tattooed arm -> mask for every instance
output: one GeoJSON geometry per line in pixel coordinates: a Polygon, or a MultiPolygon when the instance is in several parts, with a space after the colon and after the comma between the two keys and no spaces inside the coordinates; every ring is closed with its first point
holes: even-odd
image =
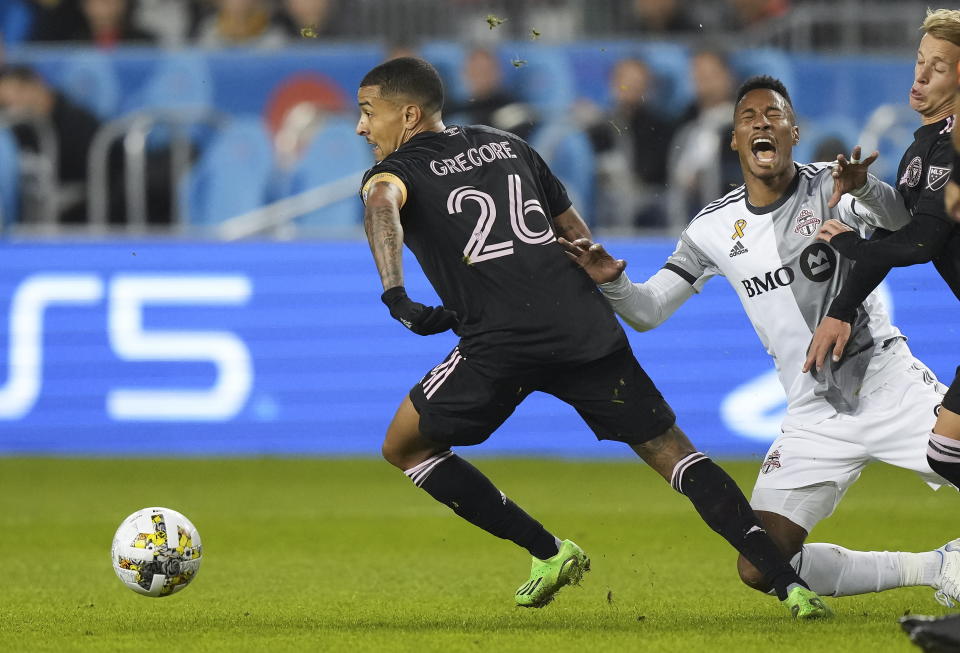
{"type": "Polygon", "coordinates": [[[385,291],[404,284],[402,264],[403,233],[399,213],[402,200],[402,191],[395,184],[387,182],[377,182],[369,191],[366,202],[364,217],[364,229],[385,291]]]}
{"type": "Polygon", "coordinates": [[[572,205],[553,219],[556,230],[557,236],[571,242],[583,238],[592,239],[591,233],[588,227],[576,209],[572,205]]]}
{"type": "Polygon", "coordinates": [[[403,188],[393,183],[384,181],[376,181],[367,188],[364,219],[365,232],[385,291],[381,296],[381,300],[389,309],[392,316],[417,335],[429,335],[452,329],[456,330],[458,319],[456,313],[441,306],[433,307],[412,301],[407,295],[404,286],[402,260],[403,232],[399,212],[404,200],[403,188]]]}

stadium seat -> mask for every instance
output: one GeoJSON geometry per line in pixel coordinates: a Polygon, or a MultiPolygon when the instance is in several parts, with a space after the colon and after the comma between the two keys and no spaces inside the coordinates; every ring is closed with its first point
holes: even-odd
{"type": "Polygon", "coordinates": [[[0,130],[0,213],[0,232],[17,221],[19,216],[19,156],[16,142],[11,132],[5,128],[0,130]]]}
{"type": "MultiPolygon", "coordinates": [[[[371,151],[364,139],[355,134],[355,123],[350,119],[330,116],[312,139],[303,156],[284,181],[281,190],[284,196],[293,195],[340,180],[350,175],[363,172],[374,164],[371,151]]],[[[360,224],[362,217],[362,206],[354,195],[306,214],[296,221],[296,225],[310,227],[347,227],[360,224]]]]}
{"type": "MultiPolygon", "coordinates": [[[[800,141],[794,148],[793,152],[794,160],[800,163],[816,162],[815,153],[819,145],[825,140],[835,138],[845,143],[846,154],[849,154],[850,149],[857,144],[860,136],[860,128],[852,118],[846,115],[832,114],[826,117],[814,120],[807,120],[799,116],[800,141]]],[[[828,160],[833,160],[832,156],[839,152],[834,152],[828,160]]]]}
{"type": "Polygon", "coordinates": [[[83,50],[66,59],[62,66],[58,68],[55,84],[73,101],[88,109],[101,119],[108,119],[114,117],[118,110],[120,97],[120,86],[110,58],[103,53],[83,50]]]}
{"type": "Polygon", "coordinates": [[[148,148],[154,149],[166,146],[171,140],[170,122],[175,116],[178,123],[189,125],[188,138],[195,144],[201,144],[210,133],[208,126],[217,120],[213,100],[213,79],[206,61],[202,56],[195,54],[175,54],[162,57],[152,75],[141,89],[131,97],[124,108],[126,112],[139,111],[146,116],[151,115],[161,123],[152,128],[149,135],[148,148]]]}
{"type": "Polygon", "coordinates": [[[559,48],[547,46],[522,44],[516,47],[502,47],[499,51],[501,58],[505,60],[507,71],[504,77],[504,83],[510,86],[519,99],[534,107],[543,120],[566,115],[576,97],[576,93],[573,75],[566,52],[559,48]]]}
{"type": "Polygon", "coordinates": [[[32,8],[27,0],[7,0],[0,3],[0,41],[7,47],[16,46],[28,40],[30,36],[34,21],[32,8]]]}
{"type": "Polygon", "coordinates": [[[908,104],[885,104],[878,107],[873,111],[867,120],[859,139],[865,155],[878,150],[881,156],[871,167],[871,172],[884,181],[894,185],[897,181],[896,175],[901,157],[913,140],[913,133],[918,125],[917,115],[908,104]]]}
{"type": "Polygon", "coordinates": [[[594,152],[588,136],[565,121],[558,120],[549,122],[541,127],[531,136],[530,143],[541,155],[554,173],[564,184],[572,202],[587,219],[593,214],[592,208],[594,179],[594,152]]]}
{"type": "Polygon", "coordinates": [[[789,55],[783,51],[772,48],[741,49],[731,55],[730,62],[736,76],[742,80],[754,75],[768,75],[781,80],[791,95],[797,94],[797,88],[793,65],[789,55]]]}
{"type": "Polygon", "coordinates": [[[138,93],[134,94],[124,108],[128,111],[147,108],[158,109],[185,109],[202,110],[211,107],[213,103],[213,79],[204,58],[196,54],[174,54],[162,57],[152,75],[138,93]]]}
{"type": "Polygon", "coordinates": [[[265,202],[273,169],[273,145],[260,117],[246,117],[232,121],[215,135],[197,163],[183,178],[179,191],[182,216],[189,225],[212,225],[262,206],[265,202]]]}

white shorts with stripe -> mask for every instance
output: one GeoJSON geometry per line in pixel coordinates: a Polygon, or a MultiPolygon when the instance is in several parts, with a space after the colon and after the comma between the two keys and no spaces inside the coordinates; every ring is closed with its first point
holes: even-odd
{"type": "Polygon", "coordinates": [[[905,343],[899,343],[891,354],[896,358],[879,373],[885,376],[870,394],[862,396],[856,413],[835,415],[818,423],[807,424],[785,423],[781,434],[770,447],[758,475],[751,502],[754,509],[782,514],[809,532],[814,525],[832,513],[847,490],[856,481],[867,464],[877,461],[914,471],[935,490],[947,482],[930,469],[926,459],[927,443],[936,418],[936,411],[946,389],[926,367],[914,357],[905,343]]]}

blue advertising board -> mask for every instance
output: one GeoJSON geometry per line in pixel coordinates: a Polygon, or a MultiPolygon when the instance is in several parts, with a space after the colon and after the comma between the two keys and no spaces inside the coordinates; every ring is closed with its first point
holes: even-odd
{"type": "MultiPolygon", "coordinates": [[[[0,455],[377,455],[384,430],[405,392],[455,346],[453,334],[417,337],[392,320],[379,300],[379,281],[366,242],[221,244],[157,241],[86,243],[3,243],[0,253],[0,455]]],[[[771,364],[727,282],[716,278],[656,331],[629,334],[636,355],[679,415],[679,423],[703,451],[723,457],[762,455],[774,435],[785,404],[771,364]]],[[[960,358],[960,306],[929,264],[895,271],[886,284],[887,302],[917,355],[948,383],[960,358]]],[[[549,396],[535,394],[476,452],[491,455],[632,456],[621,443],[598,443],[570,407],[549,396]]],[[[674,245],[670,240],[609,242],[615,254],[629,260],[633,280],[641,280],[658,269],[674,245]]],[[[435,297],[410,255],[406,284],[412,297],[430,303],[435,297]]]]}

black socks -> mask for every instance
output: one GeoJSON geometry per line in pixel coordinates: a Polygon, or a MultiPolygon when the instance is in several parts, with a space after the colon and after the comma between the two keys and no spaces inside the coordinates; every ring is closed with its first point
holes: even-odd
{"type": "Polygon", "coordinates": [[[498,537],[512,541],[526,549],[534,556],[541,559],[550,558],[558,553],[557,539],[539,523],[497,489],[480,471],[448,449],[437,454],[416,466],[404,472],[417,486],[422,488],[438,501],[450,507],[459,516],[482,529],[498,537]]]}

